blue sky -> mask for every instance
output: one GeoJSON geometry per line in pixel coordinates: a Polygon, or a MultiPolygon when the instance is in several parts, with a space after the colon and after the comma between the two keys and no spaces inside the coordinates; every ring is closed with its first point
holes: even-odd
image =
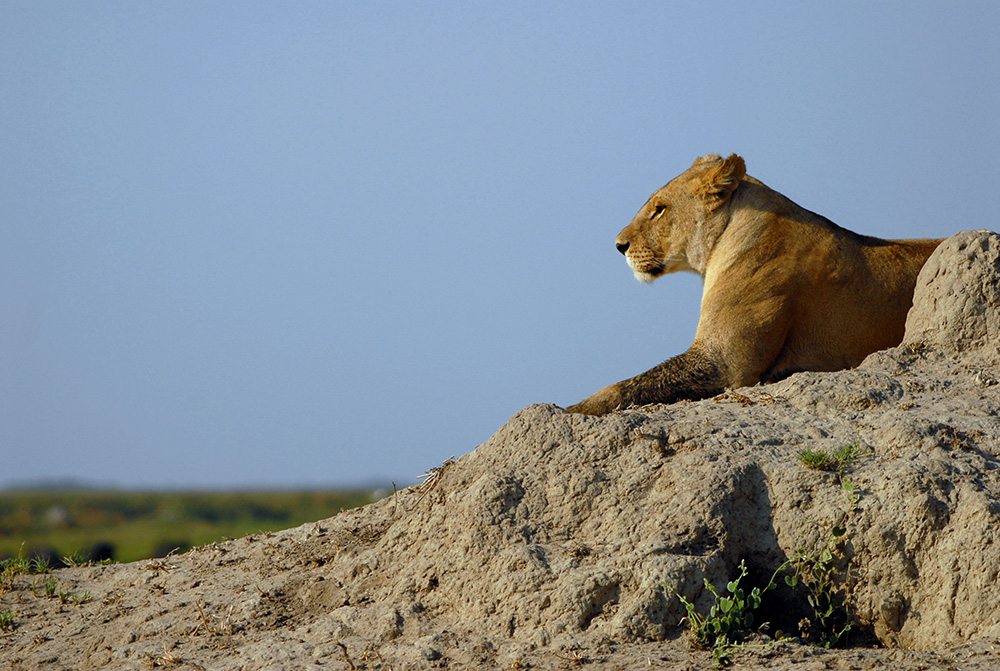
{"type": "Polygon", "coordinates": [[[994,2],[670,3],[4,2],[0,2],[0,412],[0,485],[61,477],[128,487],[290,487],[412,482],[427,468],[475,448],[523,406],[540,401],[566,405],[687,349],[697,322],[701,279],[681,273],[640,286],[613,247],[614,238],[652,192],[706,153],[741,153],[750,173],[800,204],[854,230],[883,237],[943,237],[963,229],[997,227],[1000,4],[994,2]]]}

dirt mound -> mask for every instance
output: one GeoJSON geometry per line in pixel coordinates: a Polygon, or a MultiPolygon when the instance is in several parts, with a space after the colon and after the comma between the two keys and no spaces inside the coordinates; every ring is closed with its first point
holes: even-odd
{"type": "MultiPolygon", "coordinates": [[[[797,662],[916,668],[959,659],[970,668],[987,668],[1000,661],[991,648],[1000,636],[1000,300],[1000,237],[990,232],[969,232],[951,238],[931,257],[921,276],[904,346],[871,355],[858,369],[836,373],[802,373],[776,384],[731,391],[715,399],[648,407],[601,417],[571,415],[550,404],[525,408],[478,449],[440,468],[424,486],[407,489],[370,506],[277,534],[248,537],[161,560],[59,571],[54,576],[61,592],[89,596],[82,605],[42,597],[22,575],[0,600],[17,627],[3,635],[0,659],[12,668],[135,668],[186,664],[194,668],[528,668],[552,668],[589,661],[609,670],[667,663],[673,668],[703,668],[706,653],[692,653],[678,637],[685,610],[672,589],[707,612],[712,602],[703,580],[724,588],[743,560],[750,571],[745,583],[762,585],[789,556],[821,557],[834,538],[834,550],[825,560],[855,625],[851,633],[859,643],[866,635],[892,649],[827,651],[786,643],[743,653],[746,664],[779,669],[797,662]],[[840,455],[839,469],[817,471],[803,464],[802,451],[840,455]]],[[[781,584],[761,604],[762,617],[791,635],[811,613],[805,592],[781,584]]]]}
{"type": "Polygon", "coordinates": [[[1000,241],[995,233],[983,230],[961,232],[944,241],[936,253],[935,263],[926,263],[918,278],[913,307],[908,315],[906,327],[906,342],[921,340],[948,352],[965,353],[982,350],[990,357],[1000,356],[1000,320],[996,317],[1000,304],[1000,241]]]}

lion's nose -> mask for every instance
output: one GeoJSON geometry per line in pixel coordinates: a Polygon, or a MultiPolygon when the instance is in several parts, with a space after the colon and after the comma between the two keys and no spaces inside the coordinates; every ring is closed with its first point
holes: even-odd
{"type": "Polygon", "coordinates": [[[620,253],[625,254],[629,248],[630,244],[626,241],[627,242],[616,242],[616,248],[620,253]]]}

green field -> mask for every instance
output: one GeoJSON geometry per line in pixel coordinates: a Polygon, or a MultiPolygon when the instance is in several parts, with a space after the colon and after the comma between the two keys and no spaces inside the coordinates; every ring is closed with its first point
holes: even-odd
{"type": "Polygon", "coordinates": [[[265,531],[274,531],[329,517],[343,510],[368,503],[379,496],[371,491],[332,490],[328,491],[168,492],[128,492],[79,489],[75,490],[25,490],[0,492],[0,558],[43,556],[53,558],[74,557],[78,560],[99,560],[111,548],[113,560],[123,562],[164,555],[175,549],[180,551],[217,541],[265,531]],[[105,553],[99,556],[94,551],[102,546],[105,553]]]}

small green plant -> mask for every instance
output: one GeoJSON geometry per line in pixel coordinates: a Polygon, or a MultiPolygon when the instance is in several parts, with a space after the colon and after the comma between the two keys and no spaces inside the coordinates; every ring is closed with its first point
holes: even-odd
{"type": "Polygon", "coordinates": [[[51,572],[51,563],[49,557],[34,557],[29,562],[31,572],[35,574],[46,574],[51,572]]]}
{"type": "MultiPolygon", "coordinates": [[[[829,649],[842,641],[852,627],[852,620],[846,606],[843,592],[833,579],[836,567],[835,555],[846,532],[845,527],[837,525],[832,528],[827,542],[818,553],[808,554],[801,550],[778,567],[765,587],[755,587],[748,594],[739,584],[748,574],[744,560],[739,563],[739,575],[727,584],[725,597],[705,579],[705,586],[716,599],[707,616],[699,614],[692,603],[665,583],[661,583],[671,593],[676,595],[685,608],[695,644],[699,647],[712,650],[715,661],[721,666],[729,665],[732,649],[743,644],[744,636],[753,624],[753,611],[759,607],[763,594],[776,587],[777,575],[790,570],[784,581],[792,589],[805,589],[807,601],[813,612],[811,617],[803,619],[799,624],[803,638],[829,649]]],[[[836,472],[842,488],[848,495],[851,511],[856,511],[861,495],[845,474],[861,453],[860,446],[856,443],[832,452],[804,449],[799,452],[799,460],[808,468],[836,472]]]]}
{"type": "MultiPolygon", "coordinates": [[[[801,551],[785,563],[792,568],[792,574],[785,577],[785,582],[794,589],[800,586],[806,590],[808,602],[813,611],[813,617],[799,622],[803,637],[827,648],[836,646],[851,629],[852,622],[846,607],[842,589],[835,584],[833,577],[835,568],[834,553],[839,551],[839,545],[846,531],[845,526],[835,525],[831,530],[827,543],[818,554],[808,555],[801,551]]],[[[848,497],[849,507],[847,514],[857,511],[862,494],[847,476],[848,469],[863,453],[858,442],[829,453],[815,450],[804,449],[799,452],[799,461],[808,468],[836,472],[841,486],[848,497]]]]}
{"type": "Polygon", "coordinates": [[[40,585],[36,584],[33,588],[34,594],[39,597],[52,598],[58,599],[63,604],[72,602],[76,605],[81,605],[87,602],[91,597],[90,592],[85,592],[82,596],[74,592],[60,589],[55,577],[51,577],[40,585]]]}
{"type": "Polygon", "coordinates": [[[857,442],[837,450],[832,453],[822,450],[814,450],[806,448],[799,451],[798,458],[803,465],[810,469],[835,472],[843,478],[844,472],[861,456],[862,450],[857,442]]]}
{"type": "Polygon", "coordinates": [[[22,574],[29,573],[31,568],[31,561],[20,555],[6,560],[0,560],[0,568],[5,572],[9,572],[13,574],[22,574]]]}
{"type": "Polygon", "coordinates": [[[25,558],[20,552],[18,556],[5,560],[0,560],[0,594],[11,589],[16,578],[21,575],[38,574],[48,573],[50,571],[48,559],[32,558],[25,558]]]}
{"type": "Polygon", "coordinates": [[[806,448],[799,451],[798,456],[799,461],[805,466],[813,470],[823,470],[821,471],[831,470],[832,458],[828,452],[820,450],[814,450],[806,448]]]}
{"type": "Polygon", "coordinates": [[[800,551],[798,555],[788,560],[783,566],[790,566],[793,572],[785,577],[786,584],[795,590],[801,586],[806,592],[807,601],[813,611],[813,617],[805,619],[799,623],[802,636],[825,648],[835,647],[845,637],[852,627],[852,621],[843,601],[842,591],[834,581],[835,562],[834,553],[846,531],[844,527],[834,526],[826,545],[817,555],[807,555],[800,551]]]}
{"type": "Polygon", "coordinates": [[[30,573],[31,567],[30,561],[19,554],[19,556],[5,560],[0,561],[0,593],[9,590],[17,576],[30,573]]]}
{"type": "Polygon", "coordinates": [[[858,509],[858,504],[861,499],[861,494],[850,480],[845,477],[841,477],[840,483],[842,488],[848,496],[851,511],[854,511],[858,509]]]}
{"type": "Polygon", "coordinates": [[[17,626],[12,612],[9,610],[0,611],[0,631],[10,632],[14,630],[17,626]]]}
{"type": "Polygon", "coordinates": [[[68,567],[76,567],[91,564],[85,552],[79,551],[72,554],[62,557],[62,562],[68,567]]]}
{"type": "MultiPolygon", "coordinates": [[[[835,552],[839,552],[846,529],[841,526],[833,526],[826,544],[819,553],[807,554],[802,550],[779,566],[763,588],[755,587],[748,593],[739,585],[748,574],[744,560],[739,563],[739,575],[726,586],[726,595],[721,594],[706,578],[704,587],[713,595],[715,602],[707,615],[699,615],[693,603],[680,594],[672,587],[661,581],[662,585],[684,605],[695,645],[700,648],[712,650],[713,658],[720,667],[731,664],[731,650],[741,646],[754,621],[753,612],[759,607],[764,593],[776,587],[776,579],[782,572],[791,571],[783,580],[793,590],[804,589],[813,615],[799,622],[802,638],[826,648],[835,647],[844,641],[853,624],[845,603],[843,591],[836,583],[834,577],[836,567],[835,552]]],[[[846,480],[844,487],[856,504],[857,495],[846,480]]]]}
{"type": "Polygon", "coordinates": [[[41,591],[41,594],[47,598],[55,598],[58,594],[58,585],[54,577],[49,579],[39,586],[36,584],[34,591],[37,597],[41,591]]]}
{"type": "Polygon", "coordinates": [[[744,635],[750,628],[754,622],[753,611],[759,607],[762,595],[775,586],[776,572],[767,586],[762,589],[754,587],[748,594],[739,584],[748,574],[745,561],[741,560],[739,567],[740,574],[726,585],[727,596],[723,596],[706,578],[703,583],[716,600],[706,617],[698,613],[693,603],[678,593],[671,586],[661,583],[680,600],[685,607],[696,645],[704,649],[712,648],[713,658],[719,666],[725,666],[731,663],[730,655],[731,649],[743,643],[744,635]]]}

